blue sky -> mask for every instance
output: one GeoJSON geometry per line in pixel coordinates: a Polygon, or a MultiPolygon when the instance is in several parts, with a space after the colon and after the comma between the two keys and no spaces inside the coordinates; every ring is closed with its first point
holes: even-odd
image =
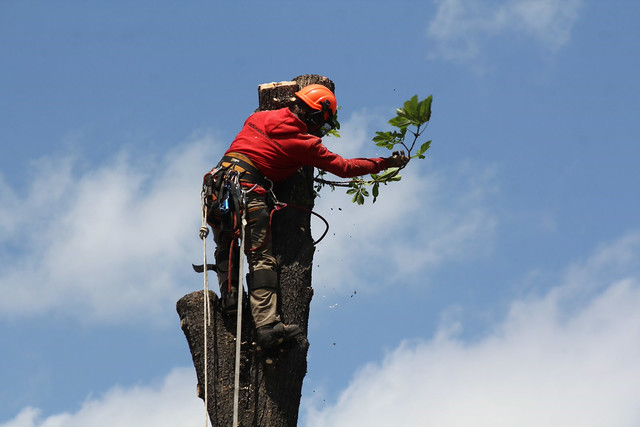
{"type": "Polygon", "coordinates": [[[352,157],[388,155],[370,141],[406,98],[433,95],[433,117],[426,136],[434,141],[425,161],[411,161],[400,182],[384,189],[376,205],[354,206],[342,192],[323,191],[315,209],[331,222],[330,234],[317,248],[314,262],[309,361],[300,414],[301,426],[373,425],[636,426],[640,423],[640,255],[638,139],[640,44],[640,5],[633,1],[541,0],[328,1],[321,3],[298,2],[112,1],[0,1],[0,347],[0,427],[153,426],[202,425],[204,406],[195,396],[195,374],[174,307],[178,298],[203,286],[189,265],[201,259],[198,198],[201,177],[218,159],[257,103],[257,85],[309,73],[323,74],[335,81],[343,138],[324,141],[333,151],[352,157]]]}

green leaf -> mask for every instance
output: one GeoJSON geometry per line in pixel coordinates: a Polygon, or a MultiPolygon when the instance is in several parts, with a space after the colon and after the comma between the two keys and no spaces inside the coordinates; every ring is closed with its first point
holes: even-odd
{"type": "Polygon", "coordinates": [[[398,169],[397,167],[392,167],[394,168],[389,168],[382,172],[382,173],[380,176],[380,180],[385,180],[387,179],[395,173],[397,173],[398,169]]]}
{"type": "Polygon", "coordinates": [[[422,144],[416,154],[417,156],[421,156],[430,148],[431,140],[428,141],[422,144]]]}
{"type": "Polygon", "coordinates": [[[388,123],[395,127],[397,127],[401,129],[406,129],[408,126],[412,124],[411,120],[405,117],[402,117],[399,116],[392,118],[388,123]]]}
{"type": "Polygon", "coordinates": [[[396,138],[393,132],[376,132],[376,136],[372,139],[376,144],[377,146],[385,148],[391,148],[396,144],[396,138]]]}
{"type": "Polygon", "coordinates": [[[328,131],[327,131],[325,135],[326,136],[332,136],[337,138],[341,138],[341,135],[337,129],[332,129],[328,131]]]}
{"type": "Polygon", "coordinates": [[[389,142],[393,140],[393,136],[391,132],[382,132],[378,131],[377,133],[376,131],[376,136],[371,139],[375,142],[389,142]]]}
{"type": "Polygon", "coordinates": [[[390,150],[394,148],[393,147],[396,145],[393,143],[384,142],[380,142],[376,144],[376,145],[382,148],[386,148],[390,150]]]}
{"type": "Polygon", "coordinates": [[[416,94],[412,98],[404,103],[403,110],[404,110],[406,115],[411,117],[412,116],[416,116],[418,113],[418,98],[416,94]]]}
{"type": "Polygon", "coordinates": [[[418,104],[418,119],[421,125],[429,121],[431,116],[431,112],[432,96],[430,96],[423,100],[418,104]]]}

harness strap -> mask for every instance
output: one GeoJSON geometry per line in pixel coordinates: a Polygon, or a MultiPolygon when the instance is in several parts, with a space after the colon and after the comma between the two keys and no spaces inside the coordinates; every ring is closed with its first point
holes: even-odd
{"type": "Polygon", "coordinates": [[[241,174],[241,181],[259,185],[266,190],[270,190],[274,184],[269,179],[264,176],[247,156],[241,153],[233,152],[229,152],[224,155],[216,168],[236,170],[241,174]]]}

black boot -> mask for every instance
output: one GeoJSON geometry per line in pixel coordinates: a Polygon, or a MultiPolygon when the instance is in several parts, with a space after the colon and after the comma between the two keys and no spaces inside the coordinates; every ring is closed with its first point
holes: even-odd
{"type": "Polygon", "coordinates": [[[262,348],[267,349],[280,345],[285,342],[302,333],[302,331],[298,325],[286,325],[281,322],[277,322],[270,325],[263,326],[257,329],[257,337],[258,343],[262,348]]]}

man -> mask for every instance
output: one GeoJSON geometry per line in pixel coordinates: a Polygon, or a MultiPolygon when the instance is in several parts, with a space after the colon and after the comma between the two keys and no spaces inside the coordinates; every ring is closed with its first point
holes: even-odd
{"type": "Polygon", "coordinates": [[[209,220],[217,247],[215,253],[222,308],[226,312],[234,311],[237,304],[238,280],[238,254],[237,236],[229,219],[225,220],[219,204],[224,203],[221,188],[226,184],[229,189],[229,174],[235,175],[241,187],[245,190],[246,206],[245,251],[250,269],[248,283],[251,312],[257,329],[258,343],[264,348],[274,347],[302,332],[297,325],[286,325],[281,322],[277,309],[278,287],[277,264],[272,252],[269,225],[270,212],[269,193],[271,186],[288,178],[305,165],[316,167],[344,178],[354,177],[378,172],[390,167],[401,167],[410,159],[402,153],[386,158],[366,158],[346,159],[329,151],[318,136],[326,126],[332,127],[337,110],[337,103],[334,94],[323,85],[308,85],[295,93],[296,100],[292,107],[254,113],[246,120],[242,129],[231,144],[218,166],[211,173],[214,180],[214,204],[209,220]]]}

